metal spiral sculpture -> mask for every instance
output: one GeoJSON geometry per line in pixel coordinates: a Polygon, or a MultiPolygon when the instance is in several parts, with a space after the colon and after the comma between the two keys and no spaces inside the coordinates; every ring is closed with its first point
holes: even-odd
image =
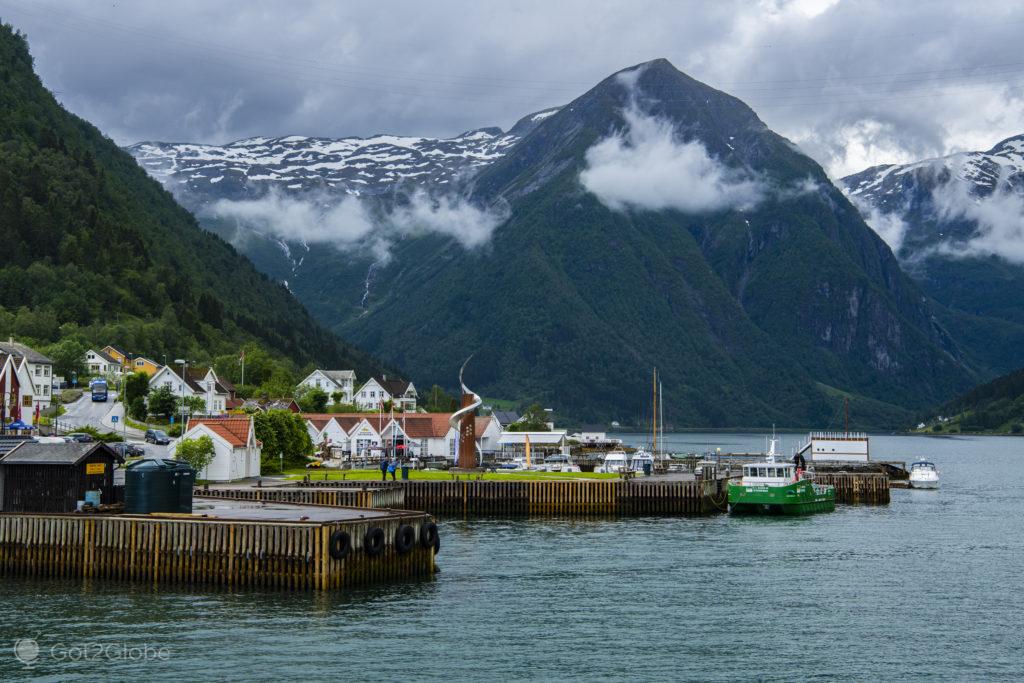
{"type": "Polygon", "coordinates": [[[460,425],[461,419],[466,413],[475,411],[482,403],[482,398],[466,386],[463,380],[463,374],[466,366],[473,356],[471,355],[464,363],[459,372],[459,379],[461,390],[463,395],[469,394],[473,396],[473,401],[471,404],[461,408],[452,414],[449,419],[449,425],[456,430],[456,433],[460,433],[460,425]]]}

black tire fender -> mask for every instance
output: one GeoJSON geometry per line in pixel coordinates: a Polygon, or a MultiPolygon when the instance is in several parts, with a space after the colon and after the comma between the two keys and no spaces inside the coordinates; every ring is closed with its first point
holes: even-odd
{"type": "Polygon", "coordinates": [[[379,527],[371,527],[365,534],[363,540],[364,548],[367,554],[371,556],[379,556],[384,552],[385,546],[385,532],[379,527]]]}
{"type": "Polygon", "coordinates": [[[436,523],[432,522],[427,522],[421,526],[419,537],[420,545],[424,548],[434,547],[435,553],[439,552],[440,544],[439,532],[436,523]]]}
{"type": "Polygon", "coordinates": [[[395,532],[394,545],[396,552],[400,555],[407,554],[414,547],[416,539],[415,529],[411,526],[407,524],[401,524],[395,532]]]}
{"type": "Polygon", "coordinates": [[[328,544],[328,550],[330,557],[336,560],[341,560],[348,556],[352,549],[352,543],[350,534],[344,530],[338,529],[331,534],[328,544]]]}

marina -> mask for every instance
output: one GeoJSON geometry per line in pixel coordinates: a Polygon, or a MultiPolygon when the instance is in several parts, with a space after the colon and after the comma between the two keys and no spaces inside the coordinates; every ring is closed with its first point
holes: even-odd
{"type": "MultiPolygon", "coordinates": [[[[872,436],[873,455],[885,459],[926,457],[942,471],[943,487],[937,491],[893,489],[890,505],[837,505],[835,513],[800,517],[735,516],[501,519],[440,519],[442,570],[432,581],[379,581],[343,591],[213,590],[162,584],[159,591],[118,581],[59,580],[9,576],[0,584],[0,630],[12,637],[37,637],[45,653],[56,644],[86,641],[108,645],[158,643],[170,648],[168,661],[142,664],[119,660],[103,664],[41,662],[34,674],[41,677],[172,678],[262,679],[271,670],[291,670],[304,677],[336,673],[338,661],[368,662],[359,676],[379,680],[479,679],[482,665],[494,679],[524,678],[522,648],[499,636],[514,626],[559,636],[529,638],[529,679],[563,679],[567,643],[643,631],[666,634],[665,648],[593,648],[572,665],[576,677],[642,680],[715,680],[745,678],[751,671],[767,681],[815,676],[826,680],[1013,679],[1019,669],[1016,632],[1024,596],[1003,589],[1017,581],[1024,540],[1017,531],[1024,504],[1017,492],[1024,484],[1021,438],[945,438],[872,436]],[[806,637],[765,639],[763,622],[750,616],[752,603],[763,613],[829,640],[829,647],[807,648],[806,637]],[[370,643],[386,640],[389,656],[377,657],[370,643]],[[425,641],[447,657],[421,657],[425,641]],[[869,607],[878,592],[885,594],[884,608],[869,607]]],[[[756,450],[763,436],[738,434],[669,434],[670,447],[717,440],[724,450],[756,450]]],[[[25,675],[18,661],[0,657],[0,673],[6,680],[25,675]]]]}

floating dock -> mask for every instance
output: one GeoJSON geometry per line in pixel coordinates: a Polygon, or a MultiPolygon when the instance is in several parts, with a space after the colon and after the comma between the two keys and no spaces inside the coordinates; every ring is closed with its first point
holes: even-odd
{"type": "Polygon", "coordinates": [[[204,584],[232,588],[329,590],[376,582],[428,578],[435,572],[434,556],[439,546],[436,526],[426,513],[369,509],[197,500],[193,514],[125,515],[0,513],[0,573],[9,576],[110,579],[176,585],[204,584]]]}
{"type": "Polygon", "coordinates": [[[837,503],[853,504],[886,505],[890,503],[890,478],[886,473],[868,472],[816,471],[814,481],[819,484],[830,485],[835,488],[837,503]]]}
{"type": "MultiPolygon", "coordinates": [[[[727,488],[725,479],[702,481],[660,478],[656,479],[610,480],[573,479],[569,480],[511,481],[477,480],[380,482],[372,485],[404,490],[405,506],[438,515],[454,516],[534,517],[551,516],[578,517],[604,517],[646,515],[704,515],[727,511],[727,488]]],[[[366,486],[366,482],[344,481],[321,481],[317,482],[296,482],[297,487],[318,490],[333,488],[343,489],[366,486]]]]}

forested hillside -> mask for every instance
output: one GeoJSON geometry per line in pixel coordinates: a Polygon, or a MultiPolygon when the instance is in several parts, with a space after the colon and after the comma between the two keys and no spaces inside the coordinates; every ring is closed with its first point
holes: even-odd
{"type": "Polygon", "coordinates": [[[317,324],[284,286],[270,280],[226,242],[205,230],[125,153],[91,124],[65,111],[36,77],[25,36],[4,25],[0,27],[0,243],[0,333],[43,344],[71,336],[114,344],[158,358],[163,354],[202,359],[237,351],[242,343],[253,342],[300,365],[314,361],[337,367],[351,367],[364,376],[377,367],[374,361],[317,324]]]}
{"type": "Polygon", "coordinates": [[[994,432],[1024,434],[1024,369],[1020,369],[974,388],[938,409],[933,414],[922,418],[924,429],[936,432],[994,432]]]}

